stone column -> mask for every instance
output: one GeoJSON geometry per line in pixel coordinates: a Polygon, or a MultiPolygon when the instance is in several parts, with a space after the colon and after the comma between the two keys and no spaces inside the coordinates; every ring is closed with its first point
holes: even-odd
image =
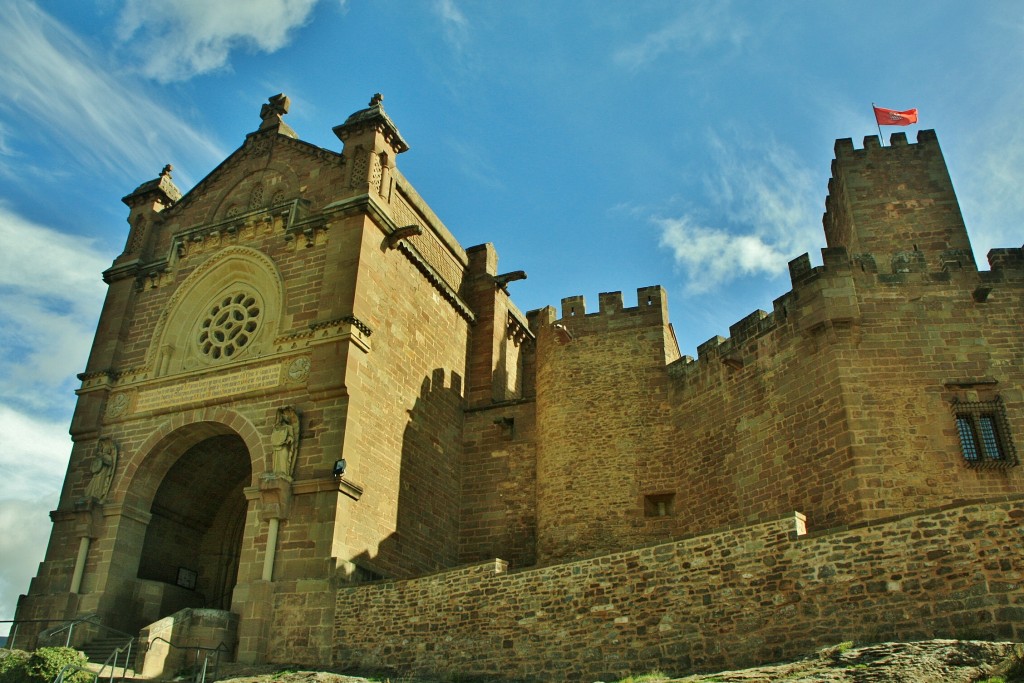
{"type": "Polygon", "coordinates": [[[75,594],[80,593],[90,546],[92,538],[98,538],[101,532],[103,520],[101,505],[95,500],[91,498],[77,500],[75,504],[74,521],[75,536],[79,537],[79,547],[73,571],[69,592],[75,594]]]}
{"type": "Polygon", "coordinates": [[[268,523],[269,527],[262,576],[263,581],[273,581],[273,572],[280,520],[287,518],[292,495],[292,482],[290,477],[277,473],[269,472],[260,475],[259,487],[260,495],[260,519],[268,523]]]}

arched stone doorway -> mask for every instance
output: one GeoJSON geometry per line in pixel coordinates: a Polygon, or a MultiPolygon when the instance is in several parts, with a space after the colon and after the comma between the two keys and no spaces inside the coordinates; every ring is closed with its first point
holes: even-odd
{"type": "Polygon", "coordinates": [[[183,440],[191,443],[169,467],[156,489],[150,510],[151,518],[147,526],[139,563],[138,578],[146,582],[158,582],[164,586],[150,593],[159,596],[158,612],[164,616],[185,607],[206,607],[226,610],[230,608],[232,590],[237,579],[247,507],[243,489],[251,484],[252,469],[249,451],[241,437],[229,430],[217,430],[225,432],[196,440],[194,435],[183,440]]]}

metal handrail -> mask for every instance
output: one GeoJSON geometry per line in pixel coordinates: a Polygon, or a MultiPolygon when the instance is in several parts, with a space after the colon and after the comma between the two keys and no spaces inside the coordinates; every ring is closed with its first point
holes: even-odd
{"type": "MultiPolygon", "coordinates": [[[[191,621],[194,616],[194,612],[190,608],[186,610],[181,610],[173,615],[157,621],[147,627],[148,631],[151,636],[156,633],[161,633],[173,630],[191,621]],[[177,616],[183,611],[189,611],[188,615],[182,619],[177,616]],[[168,621],[165,625],[158,628],[153,627],[163,621],[168,621]]],[[[155,637],[160,638],[160,636],[155,637]]]]}
{"type": "Polygon", "coordinates": [[[17,638],[17,627],[23,624],[51,624],[55,622],[59,623],[58,618],[19,618],[19,620],[13,620],[13,618],[4,618],[4,620],[0,620],[0,624],[11,624],[11,632],[7,634],[7,642],[3,645],[9,650],[14,649],[14,642],[17,638]]]}
{"type": "Polygon", "coordinates": [[[50,633],[46,637],[51,637],[56,634],[61,632],[65,627],[68,628],[68,634],[65,645],[67,647],[71,646],[72,633],[75,626],[85,623],[98,627],[109,635],[119,636],[129,642],[135,640],[136,636],[105,625],[100,621],[98,615],[94,614],[74,621],[65,626],[50,633]]]}
{"type": "Polygon", "coordinates": [[[45,631],[39,634],[39,638],[44,638],[49,639],[67,629],[68,633],[65,643],[65,647],[70,647],[70,644],[73,632],[75,626],[84,623],[92,623],[101,626],[103,625],[98,621],[99,617],[96,613],[92,613],[65,623],[61,626],[49,632],[45,631]]]}
{"type": "Polygon", "coordinates": [[[12,629],[8,636],[7,640],[4,646],[7,649],[14,649],[14,643],[17,637],[18,627],[22,624],[38,623],[42,624],[55,623],[63,623],[62,619],[22,619],[20,620],[0,620],[0,624],[12,624],[12,629]]]}
{"type": "Polygon", "coordinates": [[[97,681],[107,666],[110,666],[110,683],[114,682],[114,674],[121,654],[126,653],[122,669],[127,669],[130,663],[131,652],[136,636],[102,624],[98,615],[94,613],[73,620],[45,634],[41,634],[40,638],[50,639],[66,630],[65,647],[71,647],[72,638],[75,627],[85,623],[98,628],[105,632],[122,638],[122,644],[116,647],[102,664],[96,676],[97,681]]]}
{"type": "Polygon", "coordinates": [[[53,683],[64,683],[66,674],[72,669],[74,673],[83,672],[93,677],[93,681],[98,681],[98,674],[92,671],[74,664],[66,664],[60,671],[54,679],[53,683]]]}
{"type": "Polygon", "coordinates": [[[107,658],[101,666],[97,674],[97,680],[101,677],[106,667],[110,665],[110,670],[109,683],[113,683],[120,653],[126,653],[125,659],[122,668],[123,672],[127,672],[129,663],[131,662],[131,652],[134,641],[133,637],[126,645],[116,648],[107,658]]]}
{"type": "MultiPolygon", "coordinates": [[[[230,648],[223,640],[215,647],[210,647],[194,645],[178,645],[162,637],[158,636],[147,642],[147,648],[154,642],[161,641],[173,648],[181,650],[194,650],[195,654],[194,663],[198,668],[199,664],[200,651],[204,651],[216,653],[213,669],[214,677],[219,669],[219,662],[221,653],[230,654],[230,648]]],[[[209,658],[208,654],[203,660],[202,667],[196,674],[194,679],[195,683],[205,683],[207,673],[209,658]]]]}

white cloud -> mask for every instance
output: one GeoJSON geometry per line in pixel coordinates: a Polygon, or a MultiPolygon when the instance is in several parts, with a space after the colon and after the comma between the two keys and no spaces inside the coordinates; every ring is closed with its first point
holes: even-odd
{"type": "Polygon", "coordinates": [[[110,265],[110,257],[98,251],[88,239],[64,234],[28,221],[0,202],[0,238],[7,246],[0,254],[0,307],[5,312],[0,321],[0,338],[6,351],[0,358],[0,400],[52,413],[58,404],[65,407],[73,400],[67,381],[84,368],[91,338],[106,288],[97,274],[110,265]]]}
{"type": "MultiPolygon", "coordinates": [[[[48,512],[52,506],[42,502],[29,502],[17,500],[0,500],[0,558],[4,558],[0,565],[0,619],[13,619],[18,596],[28,592],[29,584],[43,558],[50,527],[48,512]]],[[[9,624],[0,624],[0,634],[6,634],[9,629],[9,624]]]]}
{"type": "Polygon", "coordinates": [[[662,230],[660,245],[671,250],[676,261],[686,272],[688,277],[687,290],[692,293],[707,291],[720,284],[741,276],[769,274],[773,276],[782,273],[788,258],[774,245],[766,243],[762,237],[755,235],[734,235],[725,230],[697,225],[689,215],[671,219],[661,218],[654,221],[662,230]]]}
{"type": "MultiPolygon", "coordinates": [[[[0,102],[0,114],[34,122],[28,130],[45,131],[45,137],[38,140],[62,156],[76,157],[80,163],[93,170],[99,167],[120,177],[154,176],[163,165],[173,159],[179,168],[185,167],[178,155],[185,153],[198,165],[205,166],[226,156],[216,144],[149,98],[138,84],[127,83],[111,73],[111,69],[72,32],[27,0],[13,0],[4,6],[4,21],[0,23],[0,58],[5,63],[0,72],[0,89],[5,93],[0,102]]],[[[11,120],[3,121],[8,147],[16,145],[11,120]]],[[[187,174],[179,173],[179,179],[189,181],[187,174]]]]}
{"type": "Polygon", "coordinates": [[[0,202],[0,240],[8,246],[0,253],[0,341],[5,351],[0,357],[0,576],[0,619],[12,618],[18,594],[26,591],[43,553],[50,528],[47,512],[56,506],[71,447],[66,425],[74,404],[73,375],[83,369],[105,289],[97,274],[110,263],[109,257],[97,251],[90,240],[61,233],[29,221],[0,202]]]}
{"type": "Polygon", "coordinates": [[[162,83],[183,80],[225,67],[233,49],[246,48],[272,53],[288,44],[291,32],[305,24],[318,0],[176,0],[172,3],[161,0],[127,0],[118,19],[118,34],[123,41],[131,41],[142,62],[142,73],[162,83]]]}
{"type": "Polygon", "coordinates": [[[727,2],[702,2],[687,4],[681,13],[662,27],[646,35],[638,41],[617,50],[613,53],[613,62],[631,69],[638,69],[655,61],[665,55],[677,52],[696,54],[720,47],[735,49],[740,47],[751,34],[750,29],[740,17],[731,12],[727,2]]]}
{"type": "MultiPolygon", "coordinates": [[[[0,501],[44,502],[55,506],[72,445],[65,421],[39,419],[8,405],[0,404],[0,436],[2,443],[0,450],[0,501]]],[[[0,538],[6,534],[0,528],[0,538]]]]}
{"type": "Polygon", "coordinates": [[[787,271],[788,260],[813,248],[820,240],[818,212],[819,198],[813,175],[791,151],[774,142],[761,146],[746,145],[733,139],[727,145],[712,135],[712,144],[717,166],[707,180],[713,204],[717,207],[720,225],[705,225],[699,217],[689,213],[673,217],[656,217],[651,219],[661,230],[660,245],[670,250],[676,263],[685,273],[687,290],[692,293],[707,291],[742,276],[777,276],[787,271]]]}

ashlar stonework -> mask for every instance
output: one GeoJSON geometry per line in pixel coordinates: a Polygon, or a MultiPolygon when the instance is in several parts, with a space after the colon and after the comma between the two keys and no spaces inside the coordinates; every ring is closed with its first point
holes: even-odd
{"type": "Polygon", "coordinates": [[[164,643],[228,644],[236,661],[393,668],[427,674],[487,675],[525,680],[577,680],[655,668],[674,673],[771,661],[844,640],[938,637],[1024,639],[1024,482],[1015,445],[1024,429],[1024,251],[1015,247],[989,252],[990,270],[978,270],[936,134],[836,144],[824,219],[823,266],[800,255],[790,263],[791,290],[698,348],[698,358],[680,356],[662,287],[641,287],[629,306],[620,292],[602,293],[595,311],[578,295],[524,314],[509,297],[523,271],[501,272],[491,243],[464,249],[399,170],[396,159],[409,148],[377,96],[337,128],[341,152],[304,143],[283,120],[291,103],[281,94],[263,106],[260,125],[236,151],[184,196],[173,184],[171,166],[123,198],[129,210],[125,250],[103,275],[109,287],[71,427],[74,445],[46,556],[16,617],[60,621],[95,613],[110,627],[143,635],[146,671],[160,673],[174,658],[164,643]]]}

